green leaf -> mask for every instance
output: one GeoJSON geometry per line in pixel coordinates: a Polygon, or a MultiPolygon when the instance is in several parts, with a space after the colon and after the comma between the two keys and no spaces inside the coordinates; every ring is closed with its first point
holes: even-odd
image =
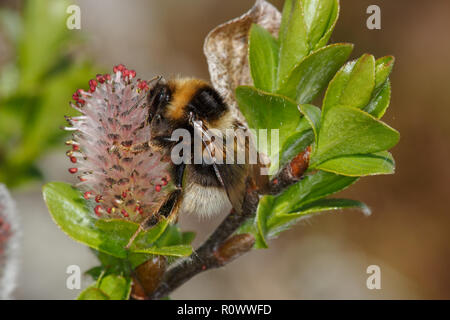
{"type": "Polygon", "coordinates": [[[332,210],[336,210],[350,208],[360,209],[364,214],[369,215],[371,212],[369,207],[365,204],[359,201],[348,199],[322,199],[315,201],[301,207],[296,210],[298,212],[304,214],[327,211],[332,210]]]}
{"type": "Polygon", "coordinates": [[[274,198],[273,196],[263,196],[260,200],[257,210],[256,215],[256,219],[257,233],[255,239],[255,248],[268,248],[268,245],[265,236],[268,232],[267,227],[267,221],[272,211],[273,204],[274,198]]]}
{"type": "Polygon", "coordinates": [[[278,58],[279,46],[277,40],[265,29],[259,25],[253,24],[250,30],[249,47],[249,60],[251,73],[254,84],[255,87],[264,91],[271,92],[275,91],[278,63],[278,58]]]}
{"type": "Polygon", "coordinates": [[[127,255],[125,248],[129,240],[138,228],[138,224],[119,220],[115,220],[101,221],[94,218],[80,192],[68,184],[59,182],[47,183],[43,188],[44,199],[55,222],[59,227],[73,239],[91,247],[92,248],[120,258],[125,258],[127,255]]]}
{"type": "MultiPolygon", "coordinates": [[[[255,88],[246,86],[241,86],[236,89],[236,96],[240,109],[244,115],[251,129],[256,129],[256,134],[260,143],[259,134],[258,129],[268,129],[268,145],[271,146],[271,140],[270,129],[279,129],[279,146],[276,151],[269,147],[265,153],[270,156],[278,153],[280,148],[286,140],[296,129],[302,117],[295,102],[283,96],[264,92],[255,88]]],[[[260,148],[260,151],[265,151],[260,148]]]]}
{"type": "Polygon", "coordinates": [[[131,278],[126,278],[122,276],[112,275],[108,275],[101,279],[99,289],[103,291],[108,296],[110,300],[127,300],[131,291],[131,278]]]}
{"type": "Polygon", "coordinates": [[[78,300],[109,300],[109,297],[101,290],[95,287],[89,287],[87,288],[81,292],[77,299],[78,300]]]}
{"type": "Polygon", "coordinates": [[[313,105],[305,104],[301,104],[303,105],[299,105],[299,108],[302,113],[305,117],[309,123],[314,133],[315,139],[315,141],[317,141],[318,135],[320,129],[320,125],[321,111],[319,108],[313,105]]]}
{"type": "Polygon", "coordinates": [[[25,129],[22,133],[21,143],[9,152],[9,156],[15,166],[25,165],[39,156],[43,149],[49,147],[50,141],[65,134],[60,128],[62,116],[76,113],[73,109],[68,106],[68,99],[76,88],[82,86],[94,73],[91,65],[87,64],[80,65],[76,64],[71,66],[61,74],[56,75],[46,80],[45,85],[40,91],[41,96],[35,108],[33,108],[33,117],[27,119],[25,129]]]}
{"type": "Polygon", "coordinates": [[[391,87],[390,82],[388,77],[391,72],[394,65],[395,60],[393,56],[386,56],[376,60],[375,72],[375,88],[372,94],[372,97],[369,103],[365,106],[363,110],[371,114],[378,119],[382,117],[389,105],[391,93],[391,87]]]}
{"type": "Polygon", "coordinates": [[[315,137],[312,129],[308,129],[308,130],[295,133],[287,139],[280,152],[278,157],[273,157],[274,161],[271,163],[271,167],[269,173],[271,176],[277,173],[278,169],[282,168],[285,165],[297,155],[304,150],[309,146],[314,143],[315,137]]]}
{"type": "Polygon", "coordinates": [[[134,250],[133,251],[137,253],[143,253],[157,255],[162,255],[179,257],[188,256],[192,253],[192,247],[189,245],[174,245],[172,246],[164,247],[160,247],[154,246],[147,248],[138,248],[134,250]]]}
{"type": "Polygon", "coordinates": [[[363,203],[359,201],[347,199],[321,199],[310,203],[304,206],[294,210],[295,212],[291,213],[287,213],[275,215],[270,221],[270,224],[267,226],[270,230],[267,237],[273,237],[281,231],[285,230],[291,225],[296,222],[301,218],[315,213],[335,210],[350,209],[357,209],[361,210],[364,214],[369,215],[371,210],[363,203]]]}
{"type": "Polygon", "coordinates": [[[307,30],[308,39],[310,48],[319,48],[325,45],[331,35],[333,29],[338,17],[339,7],[339,2],[336,0],[302,0],[302,3],[304,11],[304,17],[307,30]]]}
{"type": "Polygon", "coordinates": [[[375,91],[377,91],[387,80],[392,70],[394,65],[395,59],[393,56],[386,56],[376,60],[375,71],[375,91]]]}
{"type": "Polygon", "coordinates": [[[125,259],[118,258],[113,256],[106,253],[95,250],[92,250],[99,260],[101,264],[102,271],[106,274],[112,273],[117,274],[125,275],[129,275],[130,271],[130,262],[125,259]]]}
{"type": "Polygon", "coordinates": [[[316,96],[326,87],[335,74],[348,58],[353,48],[353,44],[334,44],[317,50],[304,58],[298,63],[290,74],[287,80],[281,84],[278,93],[286,96],[300,103],[311,103],[316,96]]]}
{"type": "Polygon", "coordinates": [[[290,22],[293,8],[294,8],[294,2],[297,0],[285,0],[284,2],[282,14],[282,19],[280,24],[279,35],[279,39],[287,33],[288,26],[290,22]]]}
{"type": "Polygon", "coordinates": [[[345,188],[355,182],[357,178],[341,176],[319,170],[316,174],[307,176],[301,181],[285,190],[280,196],[265,196],[261,198],[255,218],[247,222],[244,226],[239,229],[238,233],[251,233],[255,235],[255,248],[268,248],[267,240],[277,235],[288,228],[302,217],[315,212],[353,207],[357,207],[364,210],[368,210],[366,206],[359,202],[351,200],[329,199],[320,199],[326,196],[332,194],[345,188]]]}
{"type": "Polygon", "coordinates": [[[181,232],[181,229],[176,225],[169,225],[161,236],[157,239],[156,244],[159,247],[166,247],[176,245],[189,245],[194,240],[195,236],[195,232],[181,232]]]}
{"type": "Polygon", "coordinates": [[[383,116],[389,106],[391,94],[391,87],[389,78],[379,89],[368,104],[364,108],[363,110],[372,115],[379,120],[383,116]]]}
{"type": "Polygon", "coordinates": [[[128,300],[131,290],[131,279],[118,275],[111,274],[100,278],[98,280],[95,284],[91,286],[86,289],[79,295],[78,300],[128,300]]]}
{"type": "Polygon", "coordinates": [[[292,70],[301,59],[309,53],[309,49],[306,25],[304,19],[303,9],[300,0],[287,0],[284,6],[281,25],[279,35],[280,49],[279,53],[278,82],[278,88],[281,88],[283,84],[289,76],[292,70]]]}
{"type": "Polygon", "coordinates": [[[386,150],[396,145],[399,140],[399,133],[384,123],[363,111],[355,108],[344,106],[333,106],[326,114],[325,119],[322,114],[322,122],[317,145],[311,158],[310,167],[312,168],[317,167],[320,163],[333,158],[346,155],[373,153],[386,150]]]}
{"type": "Polygon", "coordinates": [[[383,174],[393,174],[395,171],[395,163],[391,153],[385,151],[369,154],[358,154],[340,157],[331,159],[319,165],[317,168],[326,171],[348,176],[363,176],[383,174]]]}
{"type": "MultiPolygon", "coordinates": [[[[62,230],[72,238],[94,249],[122,259],[130,257],[130,253],[137,253],[169,255],[178,256],[190,254],[191,247],[187,245],[177,245],[165,247],[157,247],[157,239],[163,234],[168,225],[167,220],[163,220],[154,227],[138,235],[128,251],[125,247],[138,228],[138,224],[127,221],[114,219],[106,220],[99,220],[93,217],[92,210],[88,208],[84,199],[80,191],[65,183],[57,182],[53,182],[45,185],[43,188],[44,199],[55,222],[62,230]]],[[[141,260],[146,256],[133,257],[139,260],[134,263],[144,262],[141,260]]]]}
{"type": "Polygon", "coordinates": [[[95,280],[96,280],[100,277],[104,270],[103,266],[95,266],[84,272],[85,274],[90,276],[95,280]]]}
{"type": "Polygon", "coordinates": [[[350,62],[343,66],[330,83],[330,84],[325,95],[322,111],[322,118],[333,106],[340,105],[344,105],[356,108],[362,108],[367,105],[371,98],[375,83],[375,58],[371,55],[365,54],[356,61],[350,62]]]}
{"type": "MultiPolygon", "coordinates": [[[[339,0],[334,0],[334,5],[331,9],[328,23],[326,27],[326,31],[320,40],[318,41],[313,49],[315,50],[320,48],[326,45],[331,36],[338,19],[339,15],[340,8],[339,4],[339,0]]],[[[322,2],[319,0],[318,3],[322,2]]]]}
{"type": "Polygon", "coordinates": [[[306,117],[302,117],[297,127],[295,132],[288,137],[282,146],[279,153],[271,158],[271,166],[269,171],[269,175],[273,175],[277,173],[279,169],[285,165],[299,153],[305,150],[309,146],[314,143],[315,137],[313,131],[311,127],[311,118],[309,121],[306,117]]]}
{"type": "Polygon", "coordinates": [[[60,53],[69,36],[69,31],[66,26],[67,15],[66,10],[70,3],[65,0],[49,0],[45,1],[27,1],[24,10],[24,19],[23,36],[20,41],[19,50],[19,63],[21,71],[21,88],[28,90],[40,84],[39,78],[42,77],[60,53]]]}
{"type": "MultiPolygon", "coordinates": [[[[153,244],[163,235],[169,224],[168,220],[167,220],[163,218],[159,223],[150,229],[145,232],[141,232],[136,238],[130,247],[131,251],[136,252],[140,252],[139,249],[146,248],[149,244],[153,244]]],[[[98,222],[103,221],[102,219],[98,222]]]]}
{"type": "Polygon", "coordinates": [[[306,204],[335,193],[344,189],[354,183],[358,179],[355,177],[348,177],[322,171],[319,171],[314,174],[305,176],[301,181],[291,186],[278,196],[275,198],[273,208],[274,213],[278,214],[287,213],[291,213],[298,208],[306,204]]]}

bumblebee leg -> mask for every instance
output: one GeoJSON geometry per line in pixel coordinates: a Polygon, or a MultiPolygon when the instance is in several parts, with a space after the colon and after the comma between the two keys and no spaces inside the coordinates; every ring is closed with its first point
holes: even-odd
{"type": "Polygon", "coordinates": [[[181,188],[186,165],[185,163],[181,163],[181,164],[175,166],[174,179],[175,184],[177,188],[181,188]]]}
{"type": "Polygon", "coordinates": [[[155,219],[147,219],[143,224],[144,231],[145,230],[152,227],[158,223],[159,221],[158,217],[164,217],[172,222],[177,219],[177,215],[179,207],[181,200],[181,190],[182,189],[178,188],[169,193],[169,194],[163,203],[158,210],[155,216],[151,216],[155,219]]]}
{"type": "Polygon", "coordinates": [[[148,151],[150,148],[150,146],[148,142],[142,142],[144,143],[140,143],[132,145],[125,145],[121,144],[115,145],[108,149],[109,153],[113,153],[121,151],[130,152],[134,154],[138,154],[142,152],[148,151]]]}
{"type": "Polygon", "coordinates": [[[183,162],[182,164],[175,166],[175,170],[174,181],[176,189],[170,192],[162,204],[158,209],[156,213],[146,218],[139,226],[137,230],[130,239],[125,249],[129,249],[131,245],[139,233],[148,229],[156,225],[159,221],[161,216],[165,217],[165,218],[170,220],[170,222],[177,220],[177,215],[180,203],[181,203],[182,187],[182,182],[185,169],[185,165],[183,162]]]}
{"type": "Polygon", "coordinates": [[[134,234],[133,234],[129,240],[129,241],[125,247],[126,251],[127,250],[129,249],[131,245],[139,234],[140,232],[144,231],[153,226],[157,224],[159,220],[158,217],[158,211],[157,213],[148,217],[140,224],[139,224],[138,228],[134,234]]]}

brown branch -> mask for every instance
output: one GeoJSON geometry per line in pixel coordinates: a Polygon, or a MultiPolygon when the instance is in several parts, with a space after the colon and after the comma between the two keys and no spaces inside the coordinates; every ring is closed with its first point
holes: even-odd
{"type": "MultiPolygon", "coordinates": [[[[248,184],[247,192],[244,199],[242,214],[236,214],[233,210],[223,221],[203,244],[190,256],[175,263],[166,271],[160,284],[153,293],[148,297],[151,299],[160,299],[166,297],[177,288],[196,275],[207,270],[223,266],[240,256],[251,250],[255,241],[254,237],[249,234],[232,235],[244,222],[255,214],[259,201],[259,191],[248,184]]],[[[309,164],[310,146],[306,150],[298,154],[291,162],[281,169],[279,173],[270,181],[263,193],[270,194],[277,194],[301,179],[309,164]]]]}

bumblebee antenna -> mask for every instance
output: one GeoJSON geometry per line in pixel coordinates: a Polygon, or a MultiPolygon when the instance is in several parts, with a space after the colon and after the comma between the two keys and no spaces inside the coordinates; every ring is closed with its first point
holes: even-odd
{"type": "MultiPolygon", "coordinates": [[[[156,81],[152,88],[156,86],[163,78],[161,75],[158,75],[151,79],[152,80],[147,81],[147,84],[151,84],[151,83],[156,81]]],[[[127,111],[125,112],[128,114],[136,108],[138,107],[138,106],[142,101],[142,100],[146,99],[147,95],[145,95],[141,98],[127,111]]],[[[145,107],[145,106],[146,105],[142,106],[145,107]]]]}
{"type": "Polygon", "coordinates": [[[143,100],[146,98],[146,95],[145,95],[139,99],[131,108],[127,111],[126,112],[127,115],[136,108],[137,108],[137,107],[142,101],[143,100]]]}
{"type": "Polygon", "coordinates": [[[156,76],[150,80],[149,79],[148,84],[150,84],[155,81],[157,82],[153,85],[155,86],[158,85],[161,80],[163,80],[163,76],[159,75],[157,76],[156,76]]]}

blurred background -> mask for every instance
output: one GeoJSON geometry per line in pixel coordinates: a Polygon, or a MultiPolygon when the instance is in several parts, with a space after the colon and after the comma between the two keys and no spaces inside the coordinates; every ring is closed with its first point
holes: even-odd
{"type": "MultiPolygon", "coordinates": [[[[355,44],[352,59],[368,51],[378,57],[391,54],[397,59],[391,79],[393,92],[390,106],[383,120],[401,132],[401,141],[393,150],[397,165],[396,175],[364,178],[340,195],[366,202],[374,213],[369,217],[351,211],[314,217],[293,228],[271,243],[270,249],[254,251],[222,269],[207,272],[194,278],[172,295],[174,299],[416,299],[450,299],[450,217],[449,213],[450,151],[448,140],[450,136],[450,43],[448,33],[450,29],[450,2],[445,0],[421,1],[342,0],[340,17],[330,42],[351,42],[355,44]],[[366,8],[375,3],[381,8],[381,30],[368,30],[366,8]],[[368,265],[378,265],[381,269],[381,290],[369,290],[366,286],[368,265]]],[[[73,2],[81,7],[81,30],[66,30],[65,26],[67,2],[61,1],[28,1],[0,0],[0,182],[7,183],[17,202],[24,231],[21,269],[14,297],[20,299],[73,299],[80,291],[66,289],[66,267],[75,264],[86,270],[96,264],[96,259],[86,247],[71,240],[52,222],[42,198],[41,187],[44,182],[56,180],[71,182],[64,146],[63,115],[72,113],[67,103],[78,86],[86,89],[88,80],[120,63],[138,71],[138,77],[149,78],[159,73],[167,77],[178,74],[209,79],[202,47],[204,38],[214,26],[245,13],[253,4],[254,0],[172,0],[160,1],[78,0],[73,2]]],[[[182,229],[198,229],[197,245],[224,217],[203,221],[193,217],[181,217],[182,229]]],[[[281,10],[282,0],[273,0],[273,4],[281,10]]]]}

